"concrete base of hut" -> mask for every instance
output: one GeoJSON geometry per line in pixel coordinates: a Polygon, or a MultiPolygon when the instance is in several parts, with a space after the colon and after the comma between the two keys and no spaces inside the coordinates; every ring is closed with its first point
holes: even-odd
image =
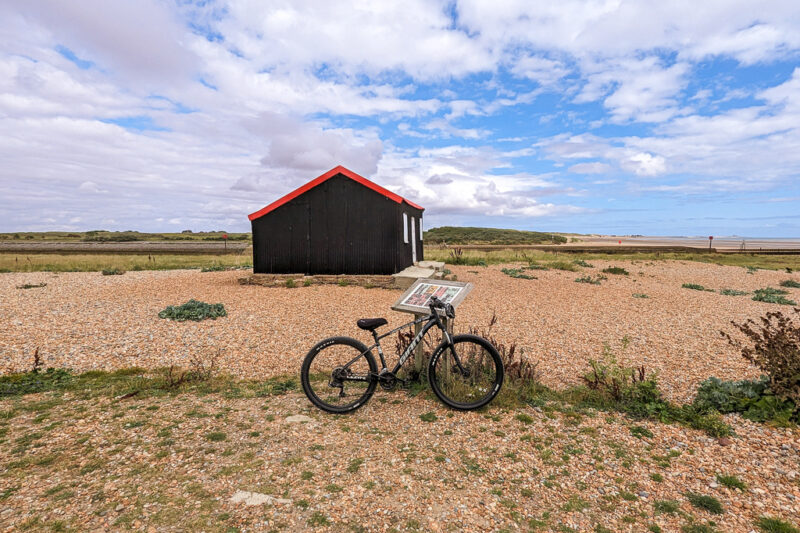
{"type": "Polygon", "coordinates": [[[397,289],[394,278],[390,275],[312,275],[308,276],[303,274],[252,274],[238,279],[239,283],[243,285],[259,285],[269,287],[285,287],[289,286],[300,287],[319,284],[332,284],[346,286],[350,285],[371,288],[397,289]]]}
{"type": "Polygon", "coordinates": [[[315,275],[293,274],[252,274],[239,279],[239,283],[245,285],[258,285],[270,287],[305,286],[317,284],[333,284],[345,286],[350,285],[359,286],[367,288],[406,289],[415,281],[420,278],[444,278],[444,263],[429,261],[431,262],[421,262],[393,275],[315,275]]]}

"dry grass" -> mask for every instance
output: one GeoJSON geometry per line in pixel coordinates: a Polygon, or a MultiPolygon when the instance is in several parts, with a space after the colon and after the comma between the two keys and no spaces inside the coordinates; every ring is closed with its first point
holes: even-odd
{"type": "Polygon", "coordinates": [[[209,267],[217,265],[225,267],[252,267],[252,257],[249,253],[224,255],[200,254],[34,254],[22,254],[0,253],[0,272],[35,272],[40,271],[63,272],[75,272],[98,271],[115,268],[127,271],[146,270],[166,270],[209,267]]]}

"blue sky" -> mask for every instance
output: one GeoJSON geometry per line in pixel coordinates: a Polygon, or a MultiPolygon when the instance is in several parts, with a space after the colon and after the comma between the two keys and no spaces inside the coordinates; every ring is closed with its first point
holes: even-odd
{"type": "Polygon", "coordinates": [[[166,231],[222,229],[249,230],[248,214],[340,163],[426,207],[425,226],[474,225],[585,233],[671,235],[738,235],[754,237],[800,237],[800,13],[792,2],[523,1],[336,3],[325,2],[116,0],[0,2],[0,178],[0,231],[118,229],[166,231]]]}

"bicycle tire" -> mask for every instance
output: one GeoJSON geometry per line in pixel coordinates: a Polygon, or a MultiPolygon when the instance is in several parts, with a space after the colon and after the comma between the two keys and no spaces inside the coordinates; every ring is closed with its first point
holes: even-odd
{"type": "MultiPolygon", "coordinates": [[[[337,405],[324,400],[315,390],[312,382],[328,380],[328,388],[336,389],[330,385],[334,381],[332,373],[335,367],[330,369],[331,377],[324,376],[325,368],[318,369],[315,367],[312,371],[312,364],[322,355],[328,355],[336,349],[342,349],[341,354],[337,353],[333,357],[343,364],[361,354],[365,358],[370,374],[377,374],[378,370],[376,362],[372,354],[364,344],[357,340],[349,337],[332,337],[323,340],[316,344],[306,355],[301,368],[301,382],[304,392],[310,401],[317,407],[327,412],[338,414],[342,414],[354,411],[365,404],[373,394],[377,385],[377,381],[371,378],[365,382],[346,382],[355,384],[366,383],[365,389],[355,385],[347,388],[355,388],[356,391],[363,390],[361,394],[353,401],[344,405],[337,405]]],[[[320,390],[328,390],[323,383],[320,390]]],[[[322,366],[329,366],[326,361],[322,366]]],[[[344,394],[344,387],[339,391],[344,394]]]]}
{"type": "MultiPolygon", "coordinates": [[[[428,367],[428,377],[431,388],[437,397],[444,403],[453,409],[462,410],[473,410],[481,408],[491,402],[500,391],[504,378],[504,367],[499,354],[494,346],[488,340],[475,335],[463,334],[454,336],[453,340],[459,360],[465,368],[473,363],[472,375],[465,378],[458,370],[447,342],[443,341],[436,349],[430,359],[428,367]],[[485,389],[485,394],[479,396],[473,401],[462,401],[462,398],[454,398],[456,390],[470,387],[467,383],[472,376],[476,375],[475,370],[488,371],[486,383],[474,387],[479,391],[485,389]],[[453,386],[448,386],[445,378],[455,379],[457,376],[458,382],[453,386]],[[479,361],[470,361],[474,354],[484,354],[479,361]],[[470,349],[475,351],[468,353],[470,349]]],[[[471,393],[466,393],[467,399],[471,400],[471,393]]]]}

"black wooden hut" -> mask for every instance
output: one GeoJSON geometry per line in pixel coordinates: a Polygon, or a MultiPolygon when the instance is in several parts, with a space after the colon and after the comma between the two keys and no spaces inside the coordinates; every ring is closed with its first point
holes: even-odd
{"type": "Polygon", "coordinates": [[[249,216],[252,226],[254,273],[356,274],[390,274],[398,272],[423,258],[422,235],[422,220],[423,208],[343,167],[338,166],[249,216]]]}

